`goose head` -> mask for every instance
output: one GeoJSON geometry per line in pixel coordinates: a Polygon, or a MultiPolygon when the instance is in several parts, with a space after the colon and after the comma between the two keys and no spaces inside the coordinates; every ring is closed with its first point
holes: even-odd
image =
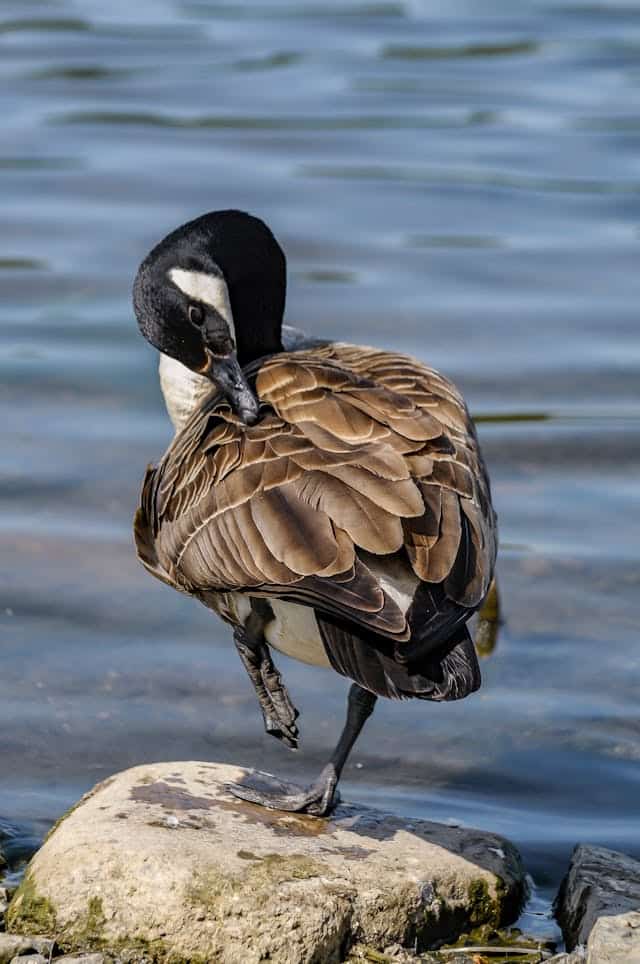
{"type": "Polygon", "coordinates": [[[142,263],[137,273],[133,289],[134,309],[142,335],[160,352],[213,383],[221,391],[240,418],[248,424],[256,420],[259,403],[241,369],[253,360],[282,350],[281,332],[286,290],[286,261],[280,246],[267,226],[259,219],[241,211],[228,210],[208,213],[176,229],[156,245],[142,263]]]}

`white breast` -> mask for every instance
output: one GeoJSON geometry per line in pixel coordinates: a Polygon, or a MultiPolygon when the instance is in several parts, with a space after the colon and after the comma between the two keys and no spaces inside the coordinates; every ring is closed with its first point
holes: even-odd
{"type": "MultiPolygon", "coordinates": [[[[269,604],[274,614],[274,619],[265,626],[265,637],[268,643],[276,649],[299,661],[318,666],[330,666],[313,608],[270,597],[269,604]]],[[[384,591],[398,606],[405,615],[410,606],[419,581],[407,560],[397,557],[383,557],[366,554],[366,563],[384,591]]]]}
{"type": "Polygon", "coordinates": [[[265,637],[270,645],[289,656],[302,662],[318,666],[330,666],[314,613],[312,608],[270,597],[269,604],[275,616],[265,627],[265,637]]]}
{"type": "MultiPolygon", "coordinates": [[[[269,596],[267,601],[274,616],[264,625],[264,638],[269,645],[288,656],[308,664],[329,667],[329,663],[313,609],[311,608],[269,596]]],[[[226,620],[235,625],[245,626],[251,612],[251,597],[246,594],[237,592],[212,593],[206,603],[226,620]]]]}

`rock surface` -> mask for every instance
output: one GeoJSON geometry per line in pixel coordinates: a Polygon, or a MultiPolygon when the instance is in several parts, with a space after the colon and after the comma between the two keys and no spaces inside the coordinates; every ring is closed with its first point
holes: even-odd
{"type": "Polygon", "coordinates": [[[361,807],[341,805],[330,820],[270,811],[232,797],[225,784],[248,779],[248,772],[237,767],[194,762],[157,764],[133,768],[99,784],[56,826],[32,861],[6,916],[9,931],[47,933],[66,951],[102,950],[108,960],[240,964],[268,959],[276,964],[329,964],[343,960],[350,944],[359,941],[375,949],[395,944],[423,948],[484,923],[505,924],[515,917],[525,889],[520,857],[509,842],[493,834],[395,817],[361,807]]]}
{"type": "Polygon", "coordinates": [[[577,945],[587,945],[587,959],[590,964],[616,962],[623,964],[640,963],[640,927],[634,922],[640,915],[632,913],[640,910],[640,861],[618,852],[595,846],[578,845],[572,855],[569,871],[562,884],[556,902],[556,914],[563,931],[567,947],[571,950],[577,945]],[[593,955],[603,953],[604,941],[612,942],[617,929],[626,956],[597,958],[593,955]]]}
{"type": "Polygon", "coordinates": [[[587,964],[640,964],[640,912],[635,911],[613,917],[605,916],[599,918],[596,922],[590,935],[587,945],[587,964]]]}

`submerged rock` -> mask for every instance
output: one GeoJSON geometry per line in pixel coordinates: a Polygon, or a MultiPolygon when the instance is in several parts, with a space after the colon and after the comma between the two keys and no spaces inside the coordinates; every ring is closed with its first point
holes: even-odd
{"type": "Polygon", "coordinates": [[[569,871],[562,884],[556,902],[556,912],[567,946],[571,950],[578,945],[587,945],[587,964],[640,964],[640,862],[622,853],[595,846],[578,845],[572,855],[569,871]]]}
{"type": "Polygon", "coordinates": [[[485,923],[497,926],[515,918],[524,894],[524,877],[518,853],[507,840],[490,833],[401,818],[361,807],[341,805],[329,820],[270,811],[232,797],[225,784],[247,778],[247,772],[237,767],[195,762],[157,764],[133,768],[101,783],[61,820],[32,861],[6,915],[10,931],[49,933],[65,951],[102,950],[107,960],[195,962],[246,964],[268,959],[277,964],[329,964],[343,960],[353,942],[381,949],[393,944],[421,949],[485,923]]]}

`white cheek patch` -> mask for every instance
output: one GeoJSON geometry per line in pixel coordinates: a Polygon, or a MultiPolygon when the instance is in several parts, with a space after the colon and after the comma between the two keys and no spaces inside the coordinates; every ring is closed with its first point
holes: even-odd
{"type": "Polygon", "coordinates": [[[233,344],[236,345],[235,330],[227,286],[224,279],[219,276],[174,267],[168,271],[169,278],[182,292],[195,301],[203,303],[213,308],[226,321],[233,344]]]}
{"type": "Polygon", "coordinates": [[[160,352],[159,367],[160,383],[167,410],[174,427],[178,431],[186,422],[191,414],[203,398],[211,392],[211,382],[208,378],[198,375],[174,359],[160,352]]]}

